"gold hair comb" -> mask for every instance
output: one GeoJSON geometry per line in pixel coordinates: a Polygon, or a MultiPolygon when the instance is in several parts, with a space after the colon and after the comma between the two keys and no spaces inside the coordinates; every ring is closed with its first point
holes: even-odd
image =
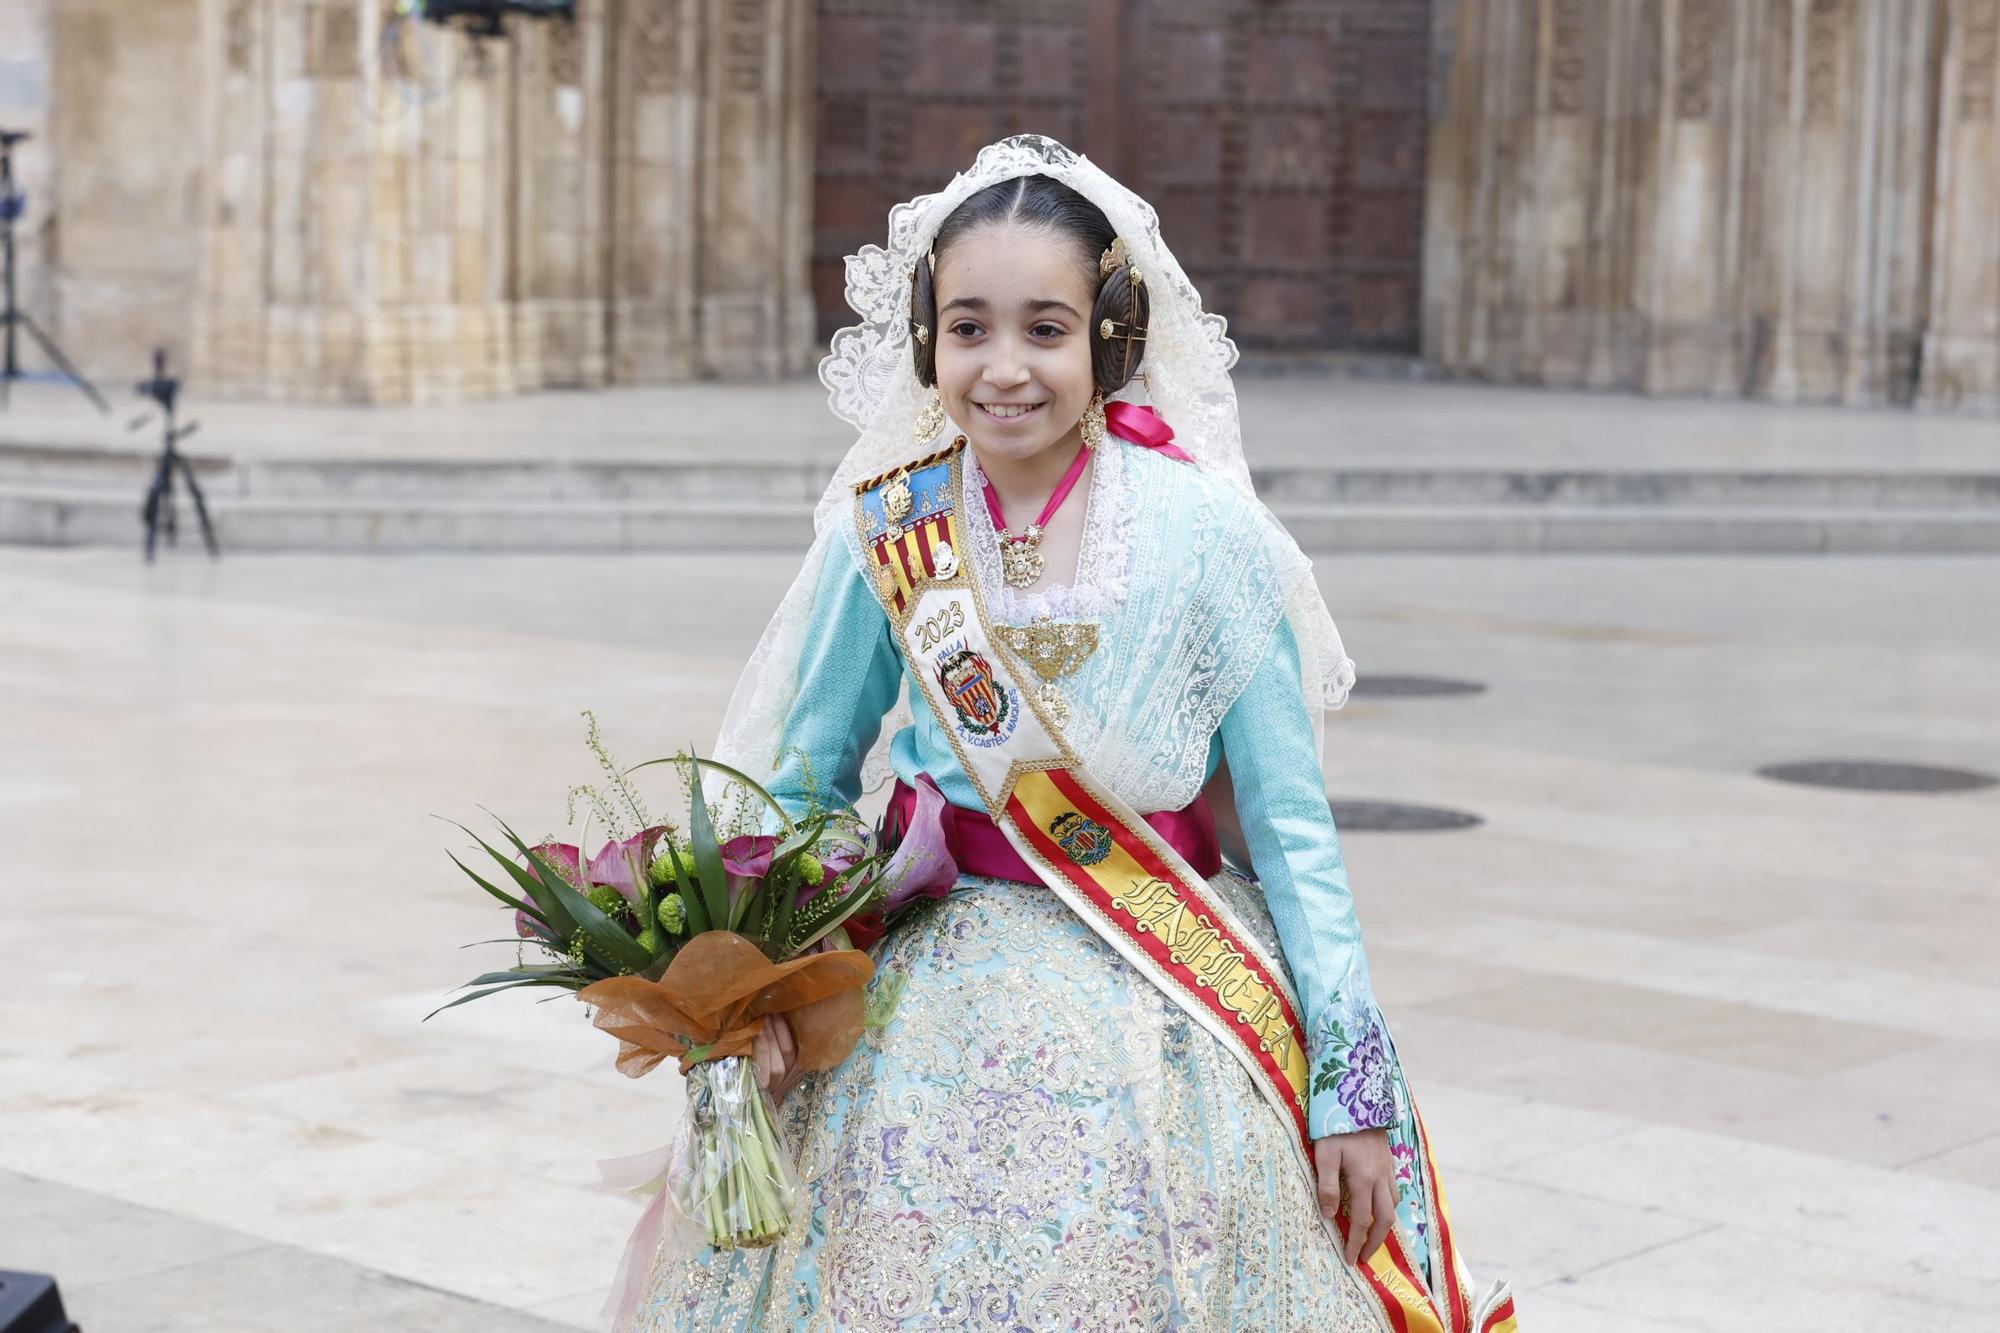
{"type": "Polygon", "coordinates": [[[1114,239],[1113,244],[1100,256],[1099,269],[1100,280],[1107,277],[1117,269],[1128,263],[1125,239],[1121,236],[1114,239]]]}

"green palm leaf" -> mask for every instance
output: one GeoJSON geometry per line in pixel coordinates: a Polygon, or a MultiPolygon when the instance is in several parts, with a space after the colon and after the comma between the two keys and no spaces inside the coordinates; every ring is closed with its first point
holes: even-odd
{"type": "Polygon", "coordinates": [[[441,1006],[425,1016],[424,1021],[446,1010],[501,991],[530,986],[562,985],[564,983],[553,978],[531,977],[493,986],[468,994],[441,1006]]]}
{"type": "Polygon", "coordinates": [[[459,868],[477,883],[481,888],[504,904],[522,912],[547,928],[548,924],[537,907],[500,889],[465,865],[455,854],[448,851],[448,855],[459,868]]]}
{"type": "Polygon", "coordinates": [[[695,872],[711,927],[727,924],[732,925],[727,876],[701,784],[698,778],[691,784],[690,843],[695,872]]]}

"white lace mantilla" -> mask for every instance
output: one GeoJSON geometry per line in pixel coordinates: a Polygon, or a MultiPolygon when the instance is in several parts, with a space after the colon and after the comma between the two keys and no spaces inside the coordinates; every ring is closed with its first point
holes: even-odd
{"type": "MultiPolygon", "coordinates": [[[[1179,513],[1198,554],[1239,538],[1268,558],[1268,576],[1255,598],[1279,597],[1300,645],[1302,694],[1313,716],[1342,704],[1355,676],[1305,557],[1256,496],[1243,450],[1231,369],[1238,355],[1222,317],[1202,310],[1200,297],[1161,234],[1155,209],[1081,155],[1043,135],[1014,135],[989,145],[940,191],[896,205],[889,214],[886,246],[868,245],[846,259],[846,297],[860,319],[836,333],[819,371],[834,412],[857,428],[858,436],[830,479],[815,512],[816,538],[803,567],[752,656],[732,698],[715,754],[761,779],[773,771],[810,625],[813,599],[830,557],[865,561],[850,519],[854,485],[938,448],[939,438],[917,439],[913,427],[930,393],[914,377],[909,318],[912,274],[950,212],[982,188],[1025,175],[1046,175],[1076,190],[1101,208],[1144,276],[1151,302],[1143,375],[1111,397],[1156,408],[1176,433],[1174,442],[1215,485],[1197,510],[1179,513]],[[1204,512],[1219,527],[1203,530],[1204,512]]],[[[1120,663],[1128,678],[1167,692],[1144,700],[1102,698],[1097,724],[1112,729],[1163,724],[1179,730],[1183,749],[1167,757],[1170,773],[1142,785],[1157,793],[1182,790],[1198,723],[1209,723],[1236,670],[1253,671],[1259,660],[1238,664],[1211,658],[1214,643],[1182,625],[1194,608],[1183,599],[1215,591],[1185,584],[1191,576],[1182,568],[1155,579],[1172,594],[1147,608],[1155,637],[1126,646],[1150,657],[1120,663]]],[[[1166,521],[1141,501],[1137,506],[1105,504],[1087,517],[1084,556],[1091,563],[1073,587],[1049,587],[1021,597],[996,581],[988,604],[1010,619],[1026,620],[1041,610],[1062,617],[1101,615],[1129,599],[1146,560],[1146,533],[1166,521]],[[1129,540],[1117,526],[1138,522],[1129,540]]],[[[911,720],[906,692],[862,769],[865,790],[887,778],[886,740],[911,720]]],[[[1129,477],[1183,464],[1129,444],[1117,451],[1129,477]]],[[[1277,611],[1261,605],[1236,616],[1239,624],[1271,626],[1277,611]]],[[[969,525],[991,527],[982,503],[961,508],[969,525]]],[[[1237,647],[1260,658],[1266,643],[1245,638],[1237,647]]],[[[1114,783],[1142,811],[1153,806],[1114,783]]],[[[1144,749],[1135,732],[1127,759],[1144,749]]],[[[1144,489],[1128,479],[1124,499],[1144,489]]],[[[947,421],[942,439],[958,430],[947,421]]]]}

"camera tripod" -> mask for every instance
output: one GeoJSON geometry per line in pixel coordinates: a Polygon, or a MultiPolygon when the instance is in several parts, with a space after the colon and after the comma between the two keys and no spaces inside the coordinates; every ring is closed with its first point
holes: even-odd
{"type": "Polygon", "coordinates": [[[0,307],[0,383],[0,408],[8,405],[13,381],[25,378],[18,360],[18,332],[25,327],[61,376],[73,382],[102,412],[110,413],[110,405],[61,350],[54,340],[18,306],[15,226],[26,210],[26,194],[17,188],[13,169],[12,152],[14,146],[30,137],[26,132],[0,130],[0,262],[4,262],[4,307],[0,307]]]}
{"type": "MultiPolygon", "coordinates": [[[[144,550],[148,563],[154,559],[157,538],[163,529],[170,546],[176,542],[177,530],[172,480],[177,469],[190,493],[210,557],[219,558],[220,551],[198,482],[185,456],[178,451],[177,443],[199,430],[199,422],[177,427],[175,416],[180,379],[168,376],[165,348],[155,349],[153,378],[137,383],[137,392],[159,404],[163,414],[163,448],[141,511],[146,527],[144,550]]],[[[150,412],[131,423],[131,430],[142,429],[151,418],[150,412]]]]}

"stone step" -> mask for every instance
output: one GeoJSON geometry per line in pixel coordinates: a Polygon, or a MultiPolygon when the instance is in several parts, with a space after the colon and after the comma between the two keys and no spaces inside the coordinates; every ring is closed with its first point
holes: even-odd
{"type": "MultiPolygon", "coordinates": [[[[660,550],[705,549],[773,550],[802,548],[812,535],[810,505],[707,500],[698,503],[458,500],[245,498],[203,490],[219,542],[226,548],[250,550],[660,550]]],[[[115,545],[144,539],[138,497],[97,490],[0,484],[0,542],[41,545],[115,545]]],[[[199,523],[185,490],[177,490],[177,525],[183,542],[199,544],[199,523]]]]}
{"type": "MultiPolygon", "coordinates": [[[[1274,509],[1303,547],[1312,552],[1448,552],[1475,551],[2000,553],[2000,508],[1954,505],[1868,508],[1726,505],[1300,503],[1288,500],[1274,509]]],[[[801,550],[810,536],[810,504],[738,497],[661,501],[439,499],[426,497],[249,497],[210,491],[210,510],[224,549],[391,550],[801,550]]],[[[0,482],[0,542],[52,545],[136,545],[142,536],[136,491],[0,482]]],[[[182,543],[199,542],[192,509],[183,493],[178,505],[182,543]]]]}
{"type": "Polygon", "coordinates": [[[1505,552],[1787,554],[1959,554],[2000,552],[2000,511],[1960,507],[1858,509],[1801,507],[1602,505],[1579,506],[1297,505],[1273,505],[1273,510],[1307,552],[1505,552]]]}
{"type": "MultiPolygon", "coordinates": [[[[190,454],[189,458],[206,496],[265,499],[379,499],[402,502],[486,500],[522,503],[750,498],[811,504],[817,501],[827,480],[825,467],[815,463],[742,463],[677,460],[663,462],[334,458],[293,460],[231,459],[190,454]]],[[[158,455],[108,449],[86,451],[0,444],[0,487],[18,484],[76,489],[145,490],[156,465],[158,455]]]]}
{"type": "MultiPolygon", "coordinates": [[[[157,464],[157,453],[126,447],[0,442],[0,485],[19,483],[70,486],[145,486],[157,464]]],[[[189,449],[185,454],[206,488],[232,469],[232,460],[189,449]]]]}
{"type": "MultiPolygon", "coordinates": [[[[1346,467],[1331,459],[1323,466],[1286,465],[1252,470],[1259,493],[1287,505],[1669,508],[1954,509],[2000,511],[2000,471],[1675,468],[1563,468],[1531,465],[1346,467]]],[[[372,459],[234,460],[195,453],[189,457],[205,492],[214,499],[379,500],[392,506],[424,502],[690,503],[704,500],[811,506],[826,482],[825,464],[812,461],[543,461],[492,459],[372,459]]],[[[0,444],[0,485],[143,493],[156,459],[144,451],[0,444]]]]}
{"type": "Polygon", "coordinates": [[[1677,506],[1834,509],[1863,508],[1983,508],[2000,517],[2000,472],[1783,471],[1712,469],[1566,469],[1528,466],[1375,468],[1350,469],[1333,466],[1251,469],[1259,495],[1282,498],[1284,505],[1361,505],[1552,506],[1657,509],[1677,506]]]}

